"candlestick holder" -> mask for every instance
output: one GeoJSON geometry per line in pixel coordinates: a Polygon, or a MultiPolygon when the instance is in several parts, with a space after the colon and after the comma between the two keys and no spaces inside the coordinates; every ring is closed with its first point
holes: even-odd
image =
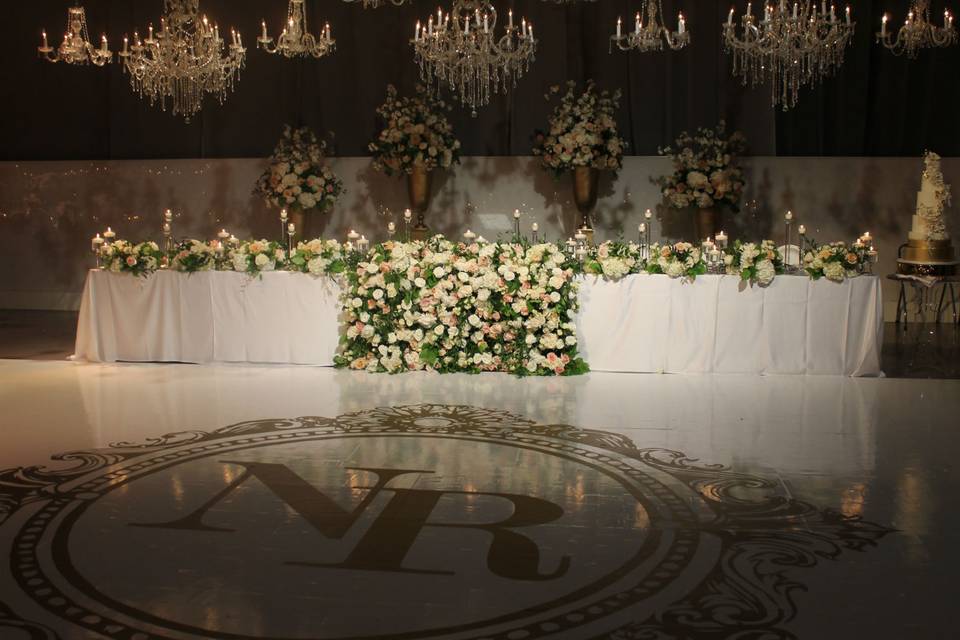
{"type": "Polygon", "coordinates": [[[784,257],[785,271],[794,272],[795,270],[792,259],[792,248],[791,244],[792,236],[792,220],[788,218],[785,221],[785,238],[784,249],[786,254],[784,257]]]}
{"type": "Polygon", "coordinates": [[[292,255],[295,249],[295,241],[296,231],[290,231],[288,228],[287,232],[287,237],[288,257],[292,255]]]}

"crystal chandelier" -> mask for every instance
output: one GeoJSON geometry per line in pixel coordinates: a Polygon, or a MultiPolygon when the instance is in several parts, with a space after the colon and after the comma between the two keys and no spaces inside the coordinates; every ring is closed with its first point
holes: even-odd
{"type": "Polygon", "coordinates": [[[664,15],[661,0],[647,0],[644,8],[636,14],[634,28],[632,32],[624,34],[622,22],[618,17],[615,36],[611,36],[611,52],[614,45],[623,51],[636,50],[642,52],[662,51],[664,43],[672,50],[682,49],[690,43],[691,37],[686,28],[686,22],[681,12],[678,18],[678,30],[671,33],[661,22],[660,16],[664,15]]]}
{"type": "Polygon", "coordinates": [[[488,0],[453,0],[452,11],[445,16],[439,8],[436,17],[431,15],[426,24],[417,23],[413,43],[422,78],[428,86],[438,91],[444,84],[457,93],[462,104],[470,107],[474,117],[477,107],[489,104],[491,93],[507,92],[528,69],[535,57],[536,41],[532,24],[523,19],[518,27],[515,23],[512,10],[508,13],[508,23],[501,38],[496,38],[497,11],[488,0]]]}
{"type": "Polygon", "coordinates": [[[843,64],[846,48],[850,42],[855,28],[848,5],[844,19],[838,19],[835,8],[824,1],[818,6],[814,0],[802,0],[789,7],[786,0],[780,0],[779,5],[764,5],[762,19],[752,14],[752,3],[748,2],[746,14],[739,20],[742,28],[739,36],[734,20],[734,8],[730,11],[723,33],[725,50],[733,55],[733,74],[742,76],[744,85],[756,86],[765,82],[770,83],[773,106],[781,104],[784,111],[796,106],[800,88],[831,75],[843,64]]]}
{"type": "Polygon", "coordinates": [[[286,28],[282,32],[275,46],[268,34],[266,22],[262,21],[262,33],[258,41],[259,46],[265,51],[271,54],[280,54],[288,58],[313,56],[319,58],[333,52],[335,48],[335,41],[332,37],[329,23],[328,22],[318,38],[309,33],[304,0],[289,0],[286,28]]]}
{"type": "Polygon", "coordinates": [[[42,45],[37,49],[40,57],[52,63],[61,62],[82,65],[91,63],[97,66],[102,66],[112,61],[113,53],[109,50],[106,35],[102,36],[100,48],[95,47],[90,41],[85,13],[85,9],[81,6],[68,8],[67,25],[63,42],[57,50],[49,46],[46,30],[42,32],[42,45]]]}
{"type": "Polygon", "coordinates": [[[205,94],[214,94],[222,104],[233,87],[245,62],[246,53],[240,33],[232,30],[232,43],[226,46],[217,27],[199,15],[199,0],[164,0],[165,12],[160,29],[156,34],[151,24],[146,39],[142,41],[136,32],[132,46],[125,37],[122,56],[125,71],[130,72],[132,88],[141,96],[149,99],[151,106],[158,102],[164,111],[170,101],[173,115],[182,115],[188,123],[201,108],[205,94]]]}
{"type": "Polygon", "coordinates": [[[944,11],[943,27],[939,27],[933,24],[930,19],[930,13],[929,0],[913,0],[905,23],[899,30],[894,38],[888,28],[889,15],[884,14],[882,20],[881,31],[876,34],[877,41],[898,56],[906,54],[907,58],[916,58],[921,49],[956,45],[959,36],[953,25],[953,16],[949,10],[944,11]]]}

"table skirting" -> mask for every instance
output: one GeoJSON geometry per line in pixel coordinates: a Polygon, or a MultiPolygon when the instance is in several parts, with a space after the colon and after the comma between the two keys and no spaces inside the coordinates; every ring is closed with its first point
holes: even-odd
{"type": "MultiPolygon", "coordinates": [[[[693,282],[660,276],[634,275],[614,283],[590,276],[582,279],[580,293],[581,310],[576,320],[582,355],[594,371],[629,372],[879,375],[882,334],[881,282],[875,277],[858,277],[839,284],[795,275],[778,277],[768,288],[752,287],[731,276],[701,276],[693,282]]],[[[283,272],[268,272],[258,279],[232,272],[181,273],[161,271],[146,279],[94,270],[88,274],[81,305],[75,359],[96,362],[268,363],[332,366],[339,338],[339,287],[333,280],[283,272]]]]}

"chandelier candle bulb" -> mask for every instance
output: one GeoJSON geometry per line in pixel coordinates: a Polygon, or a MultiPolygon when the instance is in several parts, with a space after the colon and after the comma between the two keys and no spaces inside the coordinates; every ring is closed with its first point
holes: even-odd
{"type": "Polygon", "coordinates": [[[617,20],[616,31],[616,37],[621,39],[622,35],[622,21],[620,17],[619,16],[617,20]]]}
{"type": "Polygon", "coordinates": [[[293,235],[295,232],[295,224],[290,222],[287,226],[287,228],[288,234],[293,235]]]}
{"type": "Polygon", "coordinates": [[[391,220],[388,224],[387,228],[388,232],[391,236],[395,233],[396,229],[396,224],[392,221],[391,220]]]}
{"type": "Polygon", "coordinates": [[[678,33],[682,35],[686,32],[685,21],[682,11],[679,15],[679,20],[678,33]]]}
{"type": "MultiPolygon", "coordinates": [[[[729,13],[727,22],[728,26],[733,26],[733,20],[735,13],[735,9],[731,8],[729,13]]],[[[639,24],[639,16],[638,18],[638,26],[639,24]]]]}
{"type": "Polygon", "coordinates": [[[792,211],[787,211],[785,215],[785,220],[787,224],[791,223],[793,219],[793,216],[792,211]]]}
{"type": "Polygon", "coordinates": [[[806,234],[806,228],[805,226],[801,224],[798,228],[798,232],[801,237],[805,236],[806,234]]]}
{"type": "Polygon", "coordinates": [[[288,211],[284,208],[282,208],[280,212],[280,219],[283,221],[287,220],[288,216],[288,211]]]}
{"type": "Polygon", "coordinates": [[[514,28],[513,15],[512,9],[511,8],[508,12],[508,29],[511,30],[514,28]]]}
{"type": "Polygon", "coordinates": [[[651,220],[653,216],[652,211],[652,210],[648,208],[645,212],[644,216],[646,220],[651,220]]]}
{"type": "Polygon", "coordinates": [[[534,222],[531,227],[532,231],[535,233],[539,230],[539,226],[537,222],[534,222]]]}
{"type": "Polygon", "coordinates": [[[412,219],[412,213],[411,209],[407,208],[404,212],[403,217],[406,222],[410,222],[412,219]]]}
{"type": "Polygon", "coordinates": [[[515,220],[518,220],[521,216],[519,209],[515,209],[513,216],[515,220]]]}

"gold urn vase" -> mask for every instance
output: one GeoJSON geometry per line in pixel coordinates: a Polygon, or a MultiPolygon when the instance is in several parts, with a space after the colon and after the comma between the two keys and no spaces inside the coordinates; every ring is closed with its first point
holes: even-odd
{"type": "Polygon", "coordinates": [[[575,167],[573,171],[573,180],[574,202],[581,215],[580,229],[593,233],[593,226],[591,217],[597,203],[598,195],[598,170],[592,167],[575,167]]]}
{"type": "Polygon", "coordinates": [[[426,239],[429,230],[424,221],[424,216],[430,205],[432,181],[432,172],[422,167],[414,167],[413,172],[406,174],[409,199],[411,208],[417,215],[416,223],[412,231],[413,238],[419,240],[426,239]]]}
{"type": "Polygon", "coordinates": [[[696,246],[700,243],[707,238],[714,238],[720,229],[721,219],[721,213],[719,208],[713,207],[708,208],[697,208],[693,211],[696,246]]]}

